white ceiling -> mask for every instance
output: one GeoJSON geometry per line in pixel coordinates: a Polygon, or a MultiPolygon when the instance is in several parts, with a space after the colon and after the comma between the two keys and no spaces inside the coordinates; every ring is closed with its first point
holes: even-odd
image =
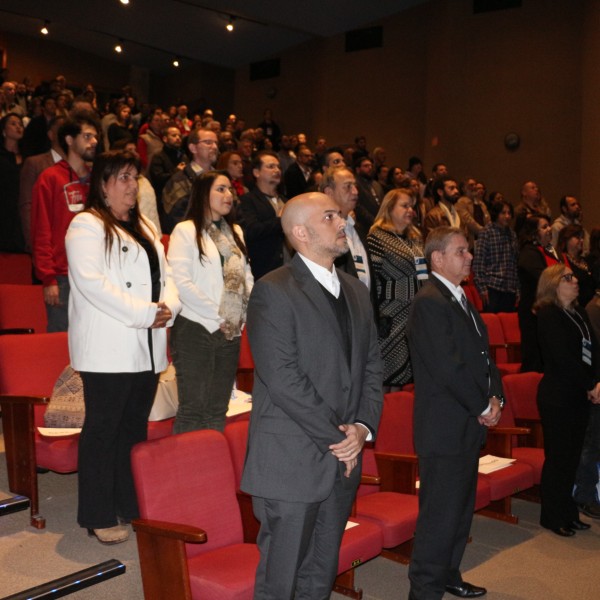
{"type": "Polygon", "coordinates": [[[44,20],[49,20],[50,39],[96,55],[161,72],[170,69],[173,57],[181,56],[184,61],[200,61],[229,68],[235,68],[273,56],[285,49],[314,38],[327,37],[361,27],[428,0],[130,0],[129,6],[123,6],[119,0],[1,0],[0,5],[0,31],[30,36],[40,42],[43,37],[39,32],[44,20]],[[118,56],[112,49],[119,38],[123,39],[124,53],[118,56]],[[234,33],[224,30],[230,15],[236,16],[234,33]]]}

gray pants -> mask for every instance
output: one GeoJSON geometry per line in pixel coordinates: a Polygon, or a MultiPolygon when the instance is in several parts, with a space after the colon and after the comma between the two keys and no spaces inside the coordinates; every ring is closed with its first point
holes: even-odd
{"type": "Polygon", "coordinates": [[[174,434],[201,429],[213,429],[224,431],[225,419],[238,365],[240,346],[240,336],[228,341],[220,330],[211,334],[203,326],[180,315],[175,321],[171,334],[171,350],[177,378],[179,405],[174,426],[174,434]]]}

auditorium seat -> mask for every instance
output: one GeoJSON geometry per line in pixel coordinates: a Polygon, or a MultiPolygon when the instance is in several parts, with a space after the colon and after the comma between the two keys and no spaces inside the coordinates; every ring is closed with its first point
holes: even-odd
{"type": "Polygon", "coordinates": [[[47,327],[47,318],[42,286],[9,284],[0,284],[0,335],[19,333],[46,333],[47,327]]]}
{"type": "Polygon", "coordinates": [[[32,261],[30,255],[26,254],[17,254],[0,252],[0,283],[5,284],[32,285],[32,261]]]}

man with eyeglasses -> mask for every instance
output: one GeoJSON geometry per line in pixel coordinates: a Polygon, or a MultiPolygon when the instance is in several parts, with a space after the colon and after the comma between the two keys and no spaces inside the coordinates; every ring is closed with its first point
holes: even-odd
{"type": "Polygon", "coordinates": [[[252,191],[242,196],[239,211],[239,220],[243,228],[252,271],[255,280],[284,264],[284,260],[290,258],[284,243],[284,237],[280,217],[286,198],[278,193],[278,187],[281,182],[281,170],[279,161],[276,154],[270,151],[263,151],[258,153],[252,161],[252,172],[256,180],[256,184],[252,191]]]}
{"type": "Polygon", "coordinates": [[[184,219],[187,209],[194,179],[203,172],[211,170],[216,162],[218,155],[218,137],[212,130],[201,128],[191,132],[188,138],[188,148],[192,156],[192,161],[182,169],[176,171],[166,183],[162,192],[162,203],[164,211],[163,233],[167,234],[171,233],[176,224],[184,219]]]}
{"type": "Polygon", "coordinates": [[[67,158],[44,170],[37,179],[32,192],[31,219],[31,234],[33,261],[36,275],[42,282],[48,320],[47,332],[68,331],[68,299],[69,293],[68,268],[65,241],[66,232],[72,219],[85,208],[89,189],[90,170],[88,164],[94,160],[100,127],[94,115],[90,113],[79,113],[63,123],[58,130],[58,142],[67,158]]]}

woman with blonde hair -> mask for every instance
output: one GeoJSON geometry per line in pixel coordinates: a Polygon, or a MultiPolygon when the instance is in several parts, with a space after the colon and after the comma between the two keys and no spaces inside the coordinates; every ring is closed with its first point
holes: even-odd
{"type": "Polygon", "coordinates": [[[559,536],[570,537],[577,531],[589,529],[590,525],[580,521],[578,508],[572,494],[589,415],[590,403],[600,404],[600,367],[597,350],[597,341],[586,313],[577,303],[579,288],[577,279],[567,265],[559,263],[546,268],[540,276],[534,308],[537,315],[538,338],[543,368],[543,377],[538,387],[537,400],[543,427],[545,458],[541,481],[541,509],[540,524],[559,536]]]}
{"type": "Polygon", "coordinates": [[[412,381],[412,371],[410,363],[406,335],[406,325],[411,302],[416,293],[428,276],[423,250],[423,241],[419,230],[413,225],[414,211],[414,199],[409,189],[398,188],[390,191],[384,197],[376,218],[367,238],[367,244],[373,266],[372,275],[377,301],[378,321],[378,339],[384,364],[384,385],[391,391],[412,381]]]}

